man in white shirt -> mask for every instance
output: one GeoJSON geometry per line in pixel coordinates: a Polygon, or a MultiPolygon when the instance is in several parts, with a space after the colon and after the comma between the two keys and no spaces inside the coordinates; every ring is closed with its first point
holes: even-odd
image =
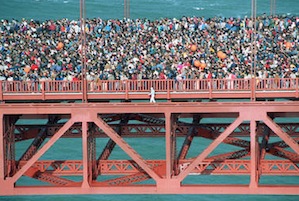
{"type": "Polygon", "coordinates": [[[151,90],[149,94],[150,98],[150,103],[155,103],[156,102],[155,99],[155,91],[153,87],[151,87],[151,90]]]}

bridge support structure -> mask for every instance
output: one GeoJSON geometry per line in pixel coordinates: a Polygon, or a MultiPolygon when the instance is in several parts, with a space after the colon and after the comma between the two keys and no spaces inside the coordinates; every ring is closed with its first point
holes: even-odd
{"type": "Polygon", "coordinates": [[[299,102],[271,102],[223,103],[215,102],[205,103],[201,102],[185,103],[130,103],[101,103],[5,104],[0,105],[0,178],[0,195],[64,194],[278,194],[299,195],[299,177],[299,135],[298,130],[299,102]]]}

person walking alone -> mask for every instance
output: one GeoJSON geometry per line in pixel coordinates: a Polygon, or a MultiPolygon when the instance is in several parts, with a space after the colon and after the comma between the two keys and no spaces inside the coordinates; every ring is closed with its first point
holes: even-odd
{"type": "Polygon", "coordinates": [[[156,103],[155,98],[155,91],[153,87],[151,87],[151,90],[149,94],[150,98],[150,103],[156,103]]]}

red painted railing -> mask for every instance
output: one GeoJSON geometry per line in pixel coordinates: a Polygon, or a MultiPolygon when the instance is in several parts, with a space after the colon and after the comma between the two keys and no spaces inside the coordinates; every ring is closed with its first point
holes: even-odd
{"type": "Polygon", "coordinates": [[[298,79],[284,78],[280,79],[272,78],[267,79],[236,79],[232,80],[226,79],[197,79],[176,81],[174,80],[101,80],[97,82],[85,81],[85,85],[82,81],[44,81],[40,82],[24,81],[0,81],[0,101],[19,100],[81,100],[86,101],[90,99],[119,99],[123,100],[128,99],[148,99],[148,94],[152,86],[155,90],[157,99],[185,99],[208,98],[247,98],[254,100],[257,98],[298,98],[298,79]]]}

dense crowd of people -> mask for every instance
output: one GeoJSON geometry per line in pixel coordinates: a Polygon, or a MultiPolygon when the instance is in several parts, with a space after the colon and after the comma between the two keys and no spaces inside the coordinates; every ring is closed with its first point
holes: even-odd
{"type": "MultiPolygon", "coordinates": [[[[253,30],[253,21],[249,18],[229,18],[217,17],[206,19],[202,17],[183,17],[179,19],[170,19],[166,18],[158,20],[139,19],[105,20],[98,18],[86,20],[85,28],[86,38],[86,77],[87,81],[108,80],[123,80],[130,79],[134,80],[149,79],[173,79],[177,80],[192,79],[229,78],[227,79],[256,77],[263,78],[294,78],[299,77],[298,42],[299,17],[283,16],[268,16],[264,15],[258,17],[256,23],[256,35],[253,30]],[[256,47],[256,60],[252,55],[253,47],[256,47]],[[251,43],[254,36],[256,44],[251,43]]],[[[52,80],[81,80],[83,68],[80,55],[82,51],[81,39],[80,35],[81,29],[80,21],[64,19],[43,21],[22,19],[24,20],[0,20],[0,80],[9,80],[39,81],[52,80]]]]}

